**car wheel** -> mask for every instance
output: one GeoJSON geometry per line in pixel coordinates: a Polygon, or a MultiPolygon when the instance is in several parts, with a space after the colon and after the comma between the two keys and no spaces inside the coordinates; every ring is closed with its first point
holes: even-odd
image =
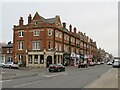
{"type": "Polygon", "coordinates": [[[13,66],[9,66],[10,70],[12,67],[13,66]]]}
{"type": "Polygon", "coordinates": [[[1,67],[4,68],[4,65],[1,67]]]}

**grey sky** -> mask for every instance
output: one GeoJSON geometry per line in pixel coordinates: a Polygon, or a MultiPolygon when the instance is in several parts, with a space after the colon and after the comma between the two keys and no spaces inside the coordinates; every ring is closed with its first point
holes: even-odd
{"type": "Polygon", "coordinates": [[[35,3],[27,2],[20,3],[14,2],[15,3],[9,2],[5,2],[3,3],[2,4],[2,26],[3,24],[2,31],[2,40],[0,40],[0,41],[7,42],[13,39],[12,32],[13,25],[18,25],[18,23],[20,16],[23,16],[26,24],[27,22],[27,18],[29,14],[32,14],[32,18],[34,16],[35,12],[37,12],[42,16],[45,18],[51,18],[56,16],[54,15],[60,15],[61,19],[62,22],[66,22],[68,27],[69,24],[72,24],[73,28],[75,26],[76,28],[84,33],[95,41],[97,42],[97,46],[103,48],[108,52],[116,56],[117,56],[118,48],[118,9],[117,2],[55,2],[33,2],[35,3]]]}

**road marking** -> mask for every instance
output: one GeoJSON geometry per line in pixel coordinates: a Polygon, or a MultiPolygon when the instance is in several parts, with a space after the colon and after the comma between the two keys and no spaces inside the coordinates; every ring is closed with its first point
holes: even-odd
{"type": "Polygon", "coordinates": [[[6,82],[11,81],[13,80],[1,80],[0,82],[6,82]]]}
{"type": "Polygon", "coordinates": [[[40,80],[38,81],[32,82],[19,85],[13,86],[13,88],[15,88],[27,85],[34,84],[45,80],[40,80]]]}
{"type": "Polygon", "coordinates": [[[69,73],[59,73],[57,74],[58,73],[51,75],[44,75],[42,76],[49,77],[53,77],[61,75],[67,75],[69,73]]]}

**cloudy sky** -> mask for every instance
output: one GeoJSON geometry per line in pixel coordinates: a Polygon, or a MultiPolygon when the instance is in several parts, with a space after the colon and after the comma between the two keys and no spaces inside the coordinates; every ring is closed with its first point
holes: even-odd
{"type": "Polygon", "coordinates": [[[2,15],[0,18],[2,20],[1,25],[2,33],[0,33],[0,41],[3,42],[13,41],[13,25],[18,25],[19,18],[22,16],[26,22],[24,22],[26,25],[28,16],[30,13],[33,17],[36,11],[37,12],[42,16],[45,18],[51,18],[57,16],[55,15],[59,15],[61,19],[62,22],[67,22],[67,28],[69,24],[72,24],[72,26],[77,28],[78,31],[81,31],[91,38],[95,41],[97,42],[97,46],[98,48],[100,47],[104,49],[108,52],[116,56],[117,56],[118,52],[118,3],[116,0],[113,2],[114,1],[107,2],[109,1],[103,2],[97,2],[93,1],[79,2],[41,2],[4,2],[0,3],[0,7],[2,7],[0,11],[1,11],[2,15]]]}

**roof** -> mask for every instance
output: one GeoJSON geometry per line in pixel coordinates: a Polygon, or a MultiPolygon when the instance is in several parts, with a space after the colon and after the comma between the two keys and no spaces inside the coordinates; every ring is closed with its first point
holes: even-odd
{"type": "Polygon", "coordinates": [[[56,18],[50,18],[46,19],[39,15],[38,12],[36,12],[34,18],[33,16],[33,20],[41,20],[42,22],[46,22],[52,24],[56,22],[56,18]]]}
{"type": "Polygon", "coordinates": [[[13,48],[13,43],[9,44],[8,44],[4,46],[1,47],[3,48],[13,48]]]}

